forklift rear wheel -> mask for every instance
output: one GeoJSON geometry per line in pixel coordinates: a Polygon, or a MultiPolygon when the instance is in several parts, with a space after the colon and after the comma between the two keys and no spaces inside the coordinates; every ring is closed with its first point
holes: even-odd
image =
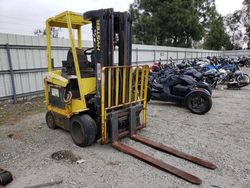
{"type": "Polygon", "coordinates": [[[47,125],[50,129],[54,129],[57,128],[55,120],[53,115],[51,111],[48,111],[46,114],[46,121],[47,125]]]}
{"type": "Polygon", "coordinates": [[[82,147],[88,146],[94,143],[94,142],[96,138],[97,131],[97,127],[95,122],[93,118],[91,118],[88,114],[85,114],[81,115],[77,115],[72,117],[70,124],[70,132],[73,140],[76,145],[82,147]]]}

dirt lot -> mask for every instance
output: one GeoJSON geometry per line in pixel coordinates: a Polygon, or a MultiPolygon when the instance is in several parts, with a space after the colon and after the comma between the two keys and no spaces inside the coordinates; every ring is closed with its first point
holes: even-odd
{"type": "Polygon", "coordinates": [[[250,86],[241,90],[215,90],[213,97],[213,107],[211,111],[203,116],[191,114],[188,110],[174,105],[155,102],[150,102],[148,109],[148,128],[141,131],[140,134],[174,147],[183,151],[203,158],[213,162],[219,166],[215,171],[206,169],[169,155],[160,152],[125,138],[123,142],[157,158],[161,159],[173,165],[189,172],[201,178],[203,182],[201,186],[196,186],[167,173],[158,170],[132,157],[115,150],[108,145],[102,146],[97,143],[90,147],[80,148],[74,145],[69,134],[61,129],[51,130],[46,126],[44,118],[45,114],[42,105],[42,99],[36,99],[16,105],[7,105],[1,104],[0,137],[0,166],[9,170],[14,174],[14,180],[8,187],[24,187],[56,181],[58,184],[51,187],[174,187],[208,187],[225,188],[229,187],[246,188],[250,187],[250,86]],[[53,153],[61,150],[69,150],[69,160],[65,159],[60,160],[64,156],[50,157],[53,153]],[[80,165],[75,162],[78,158],[85,159],[80,165]]]}

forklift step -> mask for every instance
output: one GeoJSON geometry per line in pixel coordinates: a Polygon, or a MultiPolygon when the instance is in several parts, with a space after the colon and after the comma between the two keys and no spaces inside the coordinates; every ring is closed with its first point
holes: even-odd
{"type": "Polygon", "coordinates": [[[157,168],[166,172],[168,172],[189,182],[195,184],[199,185],[202,183],[201,179],[175,167],[168,164],[158,159],[152,157],[137,150],[122,143],[118,141],[114,141],[112,144],[113,147],[120,151],[130,155],[151,165],[157,168]]]}
{"type": "Polygon", "coordinates": [[[135,134],[131,136],[131,140],[132,139],[136,141],[146,145],[160,151],[173,155],[180,158],[184,159],[201,166],[211,169],[216,169],[217,167],[216,165],[210,162],[196,157],[191,155],[177,150],[168,146],[161,144],[163,143],[156,142],[147,138],[145,138],[139,135],[135,134]]]}

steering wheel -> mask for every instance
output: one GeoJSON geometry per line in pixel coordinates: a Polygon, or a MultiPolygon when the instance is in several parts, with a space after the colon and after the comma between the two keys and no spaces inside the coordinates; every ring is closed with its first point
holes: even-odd
{"type": "Polygon", "coordinates": [[[93,53],[94,47],[90,47],[92,48],[89,48],[85,50],[84,49],[84,54],[87,55],[92,55],[93,53]]]}

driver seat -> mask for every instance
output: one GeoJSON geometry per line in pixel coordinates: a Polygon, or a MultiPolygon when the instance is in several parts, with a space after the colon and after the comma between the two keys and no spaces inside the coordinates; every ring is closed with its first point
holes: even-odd
{"type": "MultiPolygon", "coordinates": [[[[94,77],[95,75],[95,70],[91,62],[89,62],[87,56],[84,51],[84,49],[82,49],[76,48],[76,50],[79,66],[82,79],[83,78],[90,77],[94,77]]],[[[68,52],[67,56],[67,60],[66,61],[62,61],[63,67],[63,72],[67,74],[68,75],[76,75],[76,73],[75,69],[73,55],[72,50],[71,48],[68,52]]]]}

